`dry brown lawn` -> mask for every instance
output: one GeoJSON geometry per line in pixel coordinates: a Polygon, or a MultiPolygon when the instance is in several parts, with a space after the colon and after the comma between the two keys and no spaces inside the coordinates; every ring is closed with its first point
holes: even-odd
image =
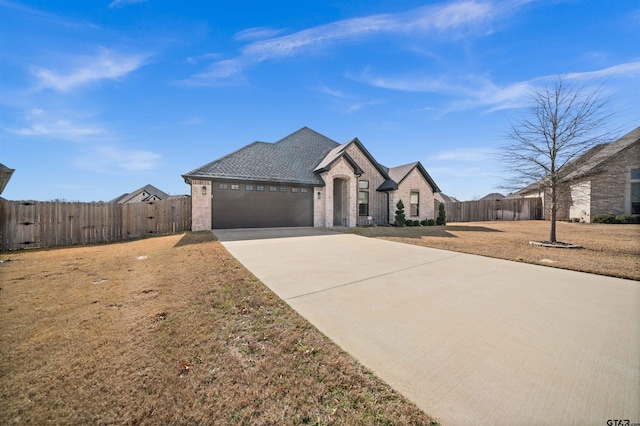
{"type": "Polygon", "coordinates": [[[636,280],[640,280],[640,225],[612,225],[557,222],[557,237],[559,241],[583,245],[582,249],[562,249],[533,246],[528,243],[532,240],[548,240],[550,222],[544,221],[510,221],[508,222],[487,222],[453,223],[445,226],[427,227],[407,227],[403,228],[385,227],[356,228],[350,231],[365,236],[382,238],[407,243],[460,252],[599,274],[636,280]]]}
{"type": "Polygon", "coordinates": [[[430,424],[434,421],[351,358],[284,303],[237,262],[219,243],[211,240],[212,233],[193,233],[118,244],[2,254],[0,271],[0,424],[405,424],[430,424]]]}

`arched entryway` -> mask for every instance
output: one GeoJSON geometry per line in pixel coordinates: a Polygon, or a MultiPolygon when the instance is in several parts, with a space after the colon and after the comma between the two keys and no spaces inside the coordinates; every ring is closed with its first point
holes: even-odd
{"type": "Polygon", "coordinates": [[[348,196],[348,180],[341,178],[335,178],[333,181],[333,226],[348,226],[349,199],[348,196]]]}

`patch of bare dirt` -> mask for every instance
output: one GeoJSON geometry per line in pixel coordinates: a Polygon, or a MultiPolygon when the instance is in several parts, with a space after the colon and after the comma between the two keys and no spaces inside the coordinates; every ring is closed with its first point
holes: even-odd
{"type": "Polygon", "coordinates": [[[557,222],[557,240],[583,247],[572,249],[562,249],[531,245],[528,241],[543,240],[548,238],[550,224],[546,221],[498,221],[493,222],[453,223],[445,226],[425,227],[407,227],[403,228],[385,227],[357,228],[351,231],[364,236],[384,238],[395,241],[460,252],[567,269],[636,280],[640,280],[640,225],[618,225],[557,222]]]}
{"type": "Polygon", "coordinates": [[[3,254],[0,274],[0,424],[433,424],[429,417],[355,361],[285,304],[235,260],[209,233],[191,233],[118,244],[3,254]]]}

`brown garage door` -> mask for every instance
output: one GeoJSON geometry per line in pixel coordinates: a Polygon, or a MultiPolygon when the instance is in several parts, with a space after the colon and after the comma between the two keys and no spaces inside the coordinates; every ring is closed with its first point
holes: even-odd
{"type": "Polygon", "coordinates": [[[281,227],[313,226],[313,188],[289,185],[271,184],[253,182],[213,182],[212,217],[212,225],[213,229],[238,228],[281,227]]]}

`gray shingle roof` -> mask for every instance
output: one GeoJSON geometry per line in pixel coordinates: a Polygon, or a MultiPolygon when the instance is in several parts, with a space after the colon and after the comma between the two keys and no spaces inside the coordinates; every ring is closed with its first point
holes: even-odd
{"type": "Polygon", "coordinates": [[[320,177],[314,173],[314,169],[327,155],[331,150],[337,147],[338,143],[306,127],[304,127],[275,143],[255,142],[234,152],[183,175],[184,178],[221,178],[245,180],[258,180],[317,185],[324,185],[320,177]]]}
{"type": "Polygon", "coordinates": [[[141,193],[145,192],[149,195],[142,201],[145,201],[149,198],[155,196],[162,200],[169,198],[168,194],[153,186],[153,185],[148,184],[130,193],[126,193],[110,201],[110,203],[125,203],[141,193]]]}
{"type": "Polygon", "coordinates": [[[499,193],[490,193],[481,198],[479,200],[483,201],[486,200],[501,200],[506,198],[503,194],[499,193]]]}
{"type": "Polygon", "coordinates": [[[599,167],[602,163],[638,141],[640,141],[640,126],[615,141],[607,144],[597,145],[577,159],[571,164],[567,165],[574,169],[566,176],[565,180],[572,180],[586,175],[600,172],[599,167]]]}
{"type": "MultiPolygon", "coordinates": [[[[610,143],[600,144],[595,146],[576,159],[564,166],[566,174],[562,181],[568,181],[578,179],[590,175],[598,174],[602,172],[601,167],[603,163],[627,148],[640,141],[640,126],[616,140],[610,143]]],[[[544,186],[544,180],[539,180],[516,192],[516,194],[520,195],[538,191],[544,186]]]]}
{"type": "Polygon", "coordinates": [[[4,164],[0,163],[0,194],[1,194],[6,186],[12,175],[15,170],[16,169],[11,169],[5,166],[4,164]]]}

